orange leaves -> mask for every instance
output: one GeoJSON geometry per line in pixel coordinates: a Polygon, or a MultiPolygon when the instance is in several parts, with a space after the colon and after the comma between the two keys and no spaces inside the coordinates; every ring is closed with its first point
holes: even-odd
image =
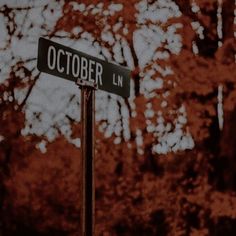
{"type": "Polygon", "coordinates": [[[73,218],[78,218],[79,212],[79,199],[78,195],[79,189],[79,177],[80,155],[79,150],[69,144],[62,138],[56,140],[53,144],[48,144],[47,149],[47,155],[44,155],[34,148],[30,154],[22,153],[21,157],[16,158],[14,163],[11,164],[11,176],[6,182],[8,194],[8,198],[5,203],[9,211],[14,211],[16,217],[22,217],[28,221],[30,221],[30,217],[41,219],[34,222],[39,231],[45,231],[50,227],[55,228],[59,227],[68,232],[75,231],[78,223],[74,223],[73,218]],[[22,163],[23,160],[25,164],[24,168],[17,163],[22,163]],[[26,154],[28,156],[22,156],[26,154]]]}
{"type": "Polygon", "coordinates": [[[82,3],[77,1],[72,1],[65,3],[63,9],[64,13],[57,23],[56,26],[55,32],[58,31],[63,30],[71,34],[72,38],[79,38],[82,32],[89,32],[95,39],[95,40],[101,43],[102,41],[102,36],[101,34],[103,30],[109,28],[115,34],[123,35],[127,40],[130,44],[132,41],[133,33],[136,28],[136,24],[135,17],[136,11],[135,4],[138,1],[119,1],[119,3],[115,3],[108,1],[83,1],[82,3]],[[74,33],[73,30],[77,27],[81,27],[83,31],[79,33],[74,33]],[[114,26],[119,22],[122,26],[115,30],[114,26]],[[125,34],[123,30],[125,26],[129,30],[125,34]]]}
{"type": "Polygon", "coordinates": [[[24,114],[21,112],[16,112],[16,110],[9,107],[7,108],[9,109],[4,109],[4,111],[2,111],[2,116],[0,120],[1,124],[0,129],[0,134],[4,137],[8,139],[13,139],[20,136],[20,129],[23,128],[25,119],[24,114]]]}

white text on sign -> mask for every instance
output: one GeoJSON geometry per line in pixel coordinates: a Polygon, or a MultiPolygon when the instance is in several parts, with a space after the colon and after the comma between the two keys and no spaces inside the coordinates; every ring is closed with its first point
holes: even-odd
{"type": "MultiPolygon", "coordinates": [[[[85,57],[74,54],[68,51],[62,49],[58,49],[58,50],[52,45],[50,45],[48,49],[47,56],[47,64],[49,69],[52,70],[56,70],[60,73],[65,73],[79,79],[86,80],[90,82],[95,83],[100,86],[103,85],[102,74],[103,76],[103,68],[102,64],[91,59],[88,59],[85,57]]],[[[114,73],[113,72],[113,76],[112,81],[113,85],[120,87],[123,87],[123,77],[114,73]]]]}
{"type": "Polygon", "coordinates": [[[68,75],[72,74],[71,75],[76,78],[79,78],[83,80],[87,80],[94,83],[101,85],[102,85],[102,78],[103,68],[101,64],[90,59],[80,56],[80,58],[77,54],[73,54],[62,49],[60,49],[57,51],[55,47],[51,45],[48,49],[47,60],[48,69],[53,70],[57,69],[56,70],[61,73],[65,73],[68,75]],[[62,58],[66,60],[66,63],[61,63],[62,58]]]}
{"type": "Polygon", "coordinates": [[[120,87],[123,87],[123,77],[119,75],[115,76],[117,75],[113,73],[113,84],[120,87]]]}

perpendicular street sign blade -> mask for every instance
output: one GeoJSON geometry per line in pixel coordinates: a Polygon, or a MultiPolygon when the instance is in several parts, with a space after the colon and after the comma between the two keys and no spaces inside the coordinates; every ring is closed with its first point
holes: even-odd
{"type": "Polygon", "coordinates": [[[130,72],[127,68],[119,66],[86,54],[65,46],[43,38],[39,38],[38,55],[38,62],[37,64],[38,70],[46,73],[66,79],[75,82],[79,79],[87,81],[91,83],[95,83],[99,89],[124,97],[130,97],[130,72]]]}

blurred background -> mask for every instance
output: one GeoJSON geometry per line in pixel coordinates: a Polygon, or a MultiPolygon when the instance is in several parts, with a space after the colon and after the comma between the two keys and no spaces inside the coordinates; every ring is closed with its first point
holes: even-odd
{"type": "Polygon", "coordinates": [[[101,236],[125,235],[123,236],[236,236],[236,122],[236,85],[235,0],[124,0],[110,1],[86,0],[82,1],[68,0],[0,0],[0,236],[78,236],[80,205],[79,193],[80,189],[79,177],[81,136],[80,123],[80,91],[75,84],[40,72],[36,69],[38,38],[43,37],[102,59],[127,67],[132,71],[131,92],[130,98],[126,99],[101,91],[96,91],[96,235],[101,236]]]}

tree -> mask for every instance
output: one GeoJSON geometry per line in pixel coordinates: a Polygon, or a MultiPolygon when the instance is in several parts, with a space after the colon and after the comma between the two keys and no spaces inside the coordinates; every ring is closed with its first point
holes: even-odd
{"type": "Polygon", "coordinates": [[[77,235],[79,209],[77,193],[78,189],[77,170],[79,149],[74,148],[80,146],[80,112],[78,108],[80,101],[77,87],[38,73],[35,61],[37,38],[41,35],[101,58],[129,67],[132,71],[131,97],[126,100],[98,91],[96,101],[97,129],[96,190],[97,202],[96,217],[97,221],[96,235],[209,235],[235,235],[234,219],[235,203],[234,151],[232,137],[235,103],[235,59],[234,16],[235,4],[230,1],[210,1],[206,0],[184,1],[179,0],[173,1],[116,1],[82,1],[75,1],[39,3],[35,1],[22,7],[9,3],[1,6],[0,11],[7,37],[3,41],[1,75],[4,80],[1,86],[0,108],[2,116],[0,134],[1,153],[2,203],[1,217],[3,235],[12,235],[17,233],[45,235],[77,235]],[[16,40],[24,49],[21,55],[20,47],[14,47],[16,40]],[[218,211],[220,203],[224,206],[218,211]]]}

